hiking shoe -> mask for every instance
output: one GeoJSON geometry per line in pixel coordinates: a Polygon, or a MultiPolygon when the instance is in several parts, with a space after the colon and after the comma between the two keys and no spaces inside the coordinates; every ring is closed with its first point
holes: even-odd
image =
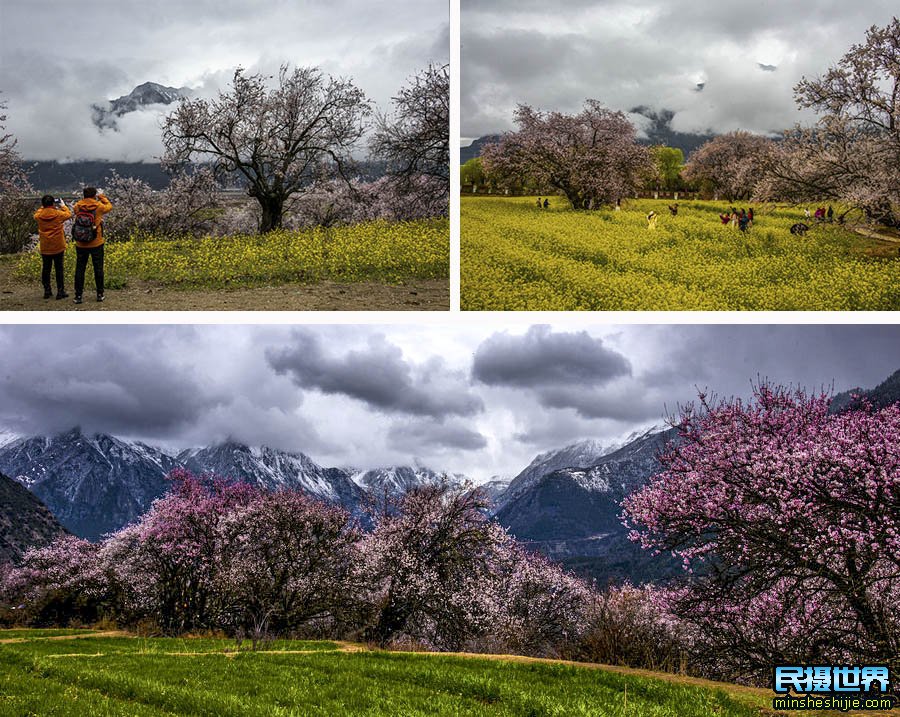
{"type": "Polygon", "coordinates": [[[49,289],[45,289],[44,292],[43,298],[46,299],[52,298],[53,295],[51,290],[49,289]]]}
{"type": "Polygon", "coordinates": [[[63,291],[58,292],[56,296],[56,300],[61,300],[69,297],[69,294],[63,290],[63,291]]]}
{"type": "Polygon", "coordinates": [[[75,296],[74,301],[75,304],[82,304],[83,302],[82,296],[75,296]]]}
{"type": "Polygon", "coordinates": [[[98,294],[97,297],[97,302],[103,302],[105,299],[105,295],[103,294],[98,294]]]}

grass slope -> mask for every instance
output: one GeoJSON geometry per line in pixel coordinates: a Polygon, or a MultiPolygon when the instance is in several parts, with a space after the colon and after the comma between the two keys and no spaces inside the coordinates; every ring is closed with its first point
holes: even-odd
{"type": "Polygon", "coordinates": [[[757,205],[755,224],[746,235],[721,223],[717,215],[728,208],[727,202],[681,202],[677,217],[670,216],[664,200],[631,200],[622,211],[574,212],[558,197],[548,211],[536,208],[532,197],[461,197],[461,304],[465,310],[900,310],[900,260],[897,243],[861,236],[837,225],[805,221],[813,227],[804,238],[790,234],[790,225],[803,219],[802,209],[757,205]],[[649,229],[645,215],[653,209],[659,216],[655,229],[649,229]]]}
{"type": "Polygon", "coordinates": [[[497,657],[379,652],[329,642],[279,641],[258,652],[236,650],[235,641],[214,639],[146,639],[123,636],[91,636],[82,632],[70,638],[40,631],[14,631],[17,642],[0,643],[0,715],[148,715],[457,715],[691,717],[759,715],[764,699],[755,692],[709,683],[616,668],[594,669],[566,663],[497,657]]]}

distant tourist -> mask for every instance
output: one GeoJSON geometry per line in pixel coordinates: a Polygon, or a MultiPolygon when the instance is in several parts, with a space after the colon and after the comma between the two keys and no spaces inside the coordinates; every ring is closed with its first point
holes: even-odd
{"type": "Polygon", "coordinates": [[[92,186],[83,189],[83,199],[74,205],[74,217],[71,236],[76,243],[75,304],[81,304],[88,259],[92,262],[96,292],[98,302],[104,301],[104,255],[103,216],[113,208],[108,198],[92,186]]]}
{"type": "Polygon", "coordinates": [[[731,221],[731,216],[728,212],[721,214],[720,213],[719,217],[722,224],[727,226],[731,221]]]}
{"type": "Polygon", "coordinates": [[[650,229],[655,229],[657,221],[658,216],[653,210],[647,215],[648,227],[650,229]]]}
{"type": "Polygon", "coordinates": [[[538,197],[537,200],[537,206],[538,208],[542,208],[542,201],[541,197],[538,197]]]}
{"type": "Polygon", "coordinates": [[[672,216],[677,216],[678,210],[678,204],[676,203],[673,205],[669,205],[668,208],[672,216]]]}
{"type": "Polygon", "coordinates": [[[830,204],[827,209],[826,215],[828,223],[833,222],[834,211],[833,208],[830,204]]]}
{"type": "Polygon", "coordinates": [[[615,204],[615,211],[620,211],[621,209],[621,199],[617,198],[615,204]]]}
{"type": "Polygon", "coordinates": [[[807,207],[808,208],[804,208],[804,215],[807,220],[809,220],[811,218],[811,214],[809,208],[807,207]]]}
{"type": "Polygon", "coordinates": [[[64,230],[64,223],[72,217],[72,212],[62,199],[55,199],[50,195],[44,195],[41,200],[41,207],[35,212],[34,217],[38,224],[39,238],[39,249],[42,259],[42,272],[41,277],[44,290],[44,299],[50,299],[53,295],[51,288],[51,270],[54,270],[57,290],[56,299],[60,300],[69,297],[64,288],[64,257],[66,246],[66,238],[64,230]]]}
{"type": "Polygon", "coordinates": [[[548,209],[550,205],[549,200],[548,198],[545,198],[543,202],[543,207],[544,209],[548,209]]]}
{"type": "Polygon", "coordinates": [[[823,222],[825,218],[825,209],[822,207],[820,207],[815,210],[814,217],[817,222],[823,222]]]}
{"type": "Polygon", "coordinates": [[[752,207],[750,207],[747,213],[749,220],[750,225],[752,226],[754,219],[754,212],[752,207]]]}
{"type": "Polygon", "coordinates": [[[809,226],[803,223],[794,223],[790,228],[790,233],[797,235],[803,236],[809,230],[809,226]]]}
{"type": "Polygon", "coordinates": [[[747,231],[750,221],[748,214],[742,210],[741,214],[738,220],[738,224],[740,231],[745,232],[747,231]]]}

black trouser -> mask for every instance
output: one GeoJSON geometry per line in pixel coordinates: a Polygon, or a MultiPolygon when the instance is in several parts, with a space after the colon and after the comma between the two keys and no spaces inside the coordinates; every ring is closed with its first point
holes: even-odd
{"type": "Polygon", "coordinates": [[[41,276],[43,286],[46,292],[51,292],[51,269],[55,269],[57,292],[64,293],[64,277],[63,273],[64,267],[63,263],[64,257],[64,251],[58,253],[49,255],[42,255],[42,272],[41,276]]]}
{"type": "Polygon", "coordinates": [[[76,296],[82,296],[84,287],[85,275],[88,259],[92,261],[95,283],[98,296],[104,294],[104,276],[103,272],[104,250],[104,244],[99,246],[91,248],[84,248],[76,246],[76,266],[74,279],[76,296]]]}

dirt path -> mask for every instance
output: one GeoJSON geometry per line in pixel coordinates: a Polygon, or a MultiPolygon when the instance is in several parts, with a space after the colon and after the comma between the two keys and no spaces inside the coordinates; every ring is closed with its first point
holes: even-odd
{"type": "Polygon", "coordinates": [[[11,644],[36,641],[63,641],[77,639],[104,637],[135,637],[127,632],[115,630],[108,631],[92,631],[81,634],[77,634],[46,636],[22,637],[0,639],[0,644],[11,644]]]}
{"type": "MultiPolygon", "coordinates": [[[[85,303],[75,306],[71,298],[59,301],[42,299],[42,289],[38,283],[26,284],[12,277],[13,261],[0,259],[0,311],[171,311],[209,310],[214,311],[303,311],[312,310],[355,311],[378,310],[398,311],[411,310],[449,311],[450,302],[449,280],[414,280],[402,285],[390,285],[373,282],[341,283],[325,281],[315,284],[299,284],[229,289],[176,289],[142,281],[130,281],[126,289],[107,291],[105,303],[96,303],[93,291],[85,291],[85,303]]],[[[73,294],[71,279],[67,278],[69,295],[73,294]]]]}
{"type": "Polygon", "coordinates": [[[859,226],[854,226],[852,229],[855,233],[874,239],[896,245],[900,245],[900,236],[876,231],[867,227],[859,226]]]}
{"type": "MultiPolygon", "coordinates": [[[[730,695],[737,696],[743,695],[754,698],[770,705],[774,694],[771,690],[670,673],[597,663],[592,663],[546,658],[540,658],[515,655],[470,653],[462,652],[404,652],[403,654],[418,654],[437,657],[445,656],[515,662],[520,663],[536,663],[570,665],[574,667],[600,670],[630,676],[649,678],[677,684],[696,686],[710,690],[721,690],[730,695]]],[[[846,717],[869,717],[875,715],[886,717],[900,717],[900,707],[889,711],[815,712],[816,715],[842,715],[846,717]]],[[[774,711],[770,708],[760,707],[760,714],[767,717],[781,717],[784,713],[774,711]]]]}

